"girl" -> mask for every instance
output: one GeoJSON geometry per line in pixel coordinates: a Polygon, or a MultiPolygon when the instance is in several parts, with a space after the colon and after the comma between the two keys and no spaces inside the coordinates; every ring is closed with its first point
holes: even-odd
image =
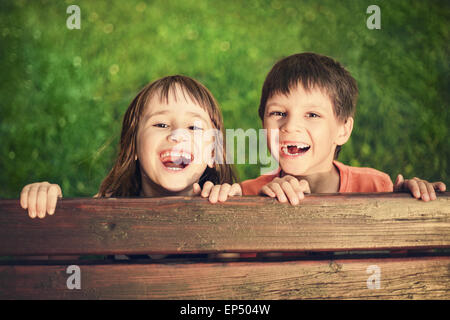
{"type": "MultiPolygon", "coordinates": [[[[162,78],[145,86],[132,101],[124,116],[120,142],[120,151],[113,167],[101,184],[99,191],[94,197],[150,197],[184,195],[199,195],[205,185],[202,196],[209,197],[210,202],[225,201],[228,196],[241,195],[241,189],[236,182],[236,177],[233,167],[225,162],[225,147],[222,140],[224,129],[222,117],[218,104],[208,89],[197,81],[187,76],[176,75],[162,78]],[[217,134],[205,134],[212,132],[217,134]]],[[[28,211],[30,218],[44,218],[46,214],[52,215],[55,211],[57,198],[62,196],[61,188],[56,184],[44,182],[26,185],[21,192],[20,199],[21,206],[28,211]]]]}

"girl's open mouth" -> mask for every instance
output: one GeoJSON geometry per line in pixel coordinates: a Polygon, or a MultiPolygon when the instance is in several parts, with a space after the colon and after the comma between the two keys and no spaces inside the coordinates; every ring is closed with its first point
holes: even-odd
{"type": "Polygon", "coordinates": [[[281,155],[287,157],[293,157],[300,156],[304,154],[309,150],[311,146],[305,143],[283,143],[281,146],[281,155]]]}
{"type": "Polygon", "coordinates": [[[193,160],[193,156],[191,153],[183,151],[163,151],[160,155],[160,159],[164,167],[168,170],[176,172],[184,169],[190,165],[190,164],[193,160]]]}

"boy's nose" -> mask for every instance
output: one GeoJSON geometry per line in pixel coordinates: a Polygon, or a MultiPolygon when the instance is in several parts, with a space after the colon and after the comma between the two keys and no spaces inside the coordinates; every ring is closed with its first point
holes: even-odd
{"type": "Polygon", "coordinates": [[[287,118],[280,128],[281,131],[284,132],[299,132],[303,130],[303,125],[301,122],[301,120],[292,118],[287,118]]]}

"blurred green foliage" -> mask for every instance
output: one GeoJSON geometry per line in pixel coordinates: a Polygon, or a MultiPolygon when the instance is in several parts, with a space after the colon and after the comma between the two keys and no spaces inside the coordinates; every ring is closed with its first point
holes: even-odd
{"type": "MultiPolygon", "coordinates": [[[[392,179],[400,172],[408,177],[417,176],[431,180],[443,180],[450,187],[448,138],[449,116],[449,40],[450,3],[446,1],[283,1],[279,0],[215,1],[200,0],[166,1],[18,1],[6,0],[0,2],[0,198],[18,198],[22,187],[30,182],[49,181],[61,185],[65,197],[92,196],[111,167],[116,155],[122,117],[130,101],[146,83],[168,74],[186,74],[199,80],[211,90],[222,106],[226,128],[261,128],[257,112],[262,84],[271,66],[281,58],[297,52],[310,51],[332,56],[345,65],[358,81],[360,96],[353,135],[341,152],[340,160],[351,165],[373,167],[390,174],[392,179]],[[370,30],[366,28],[367,6],[377,4],[381,9],[381,30],[370,30]],[[76,3],[81,9],[81,30],[70,30],[66,27],[67,7],[76,3]]],[[[260,173],[258,165],[238,165],[241,179],[254,178],[260,173]]]]}

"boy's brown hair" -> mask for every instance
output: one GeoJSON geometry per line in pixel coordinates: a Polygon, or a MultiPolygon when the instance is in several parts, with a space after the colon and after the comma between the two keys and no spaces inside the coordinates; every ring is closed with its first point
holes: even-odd
{"type": "MultiPolygon", "coordinates": [[[[175,94],[177,87],[181,88],[183,95],[188,97],[204,109],[208,114],[215,128],[219,130],[223,137],[224,128],[222,116],[217,102],[209,90],[199,82],[189,77],[182,75],[166,76],[145,86],[132,101],[124,115],[118,156],[113,167],[101,184],[98,194],[99,197],[104,197],[108,195],[118,197],[128,197],[139,196],[141,188],[141,178],[139,160],[135,160],[138,128],[141,117],[148,102],[155,95],[163,102],[167,104],[170,94],[175,94]]],[[[217,157],[223,158],[219,163],[215,163],[214,168],[207,167],[200,179],[198,183],[202,186],[206,181],[210,181],[216,184],[233,183],[238,180],[233,166],[225,163],[225,146],[224,141],[217,146],[216,152],[218,151],[217,157]]]]}
{"type": "MultiPolygon", "coordinates": [[[[345,122],[349,117],[353,117],[355,112],[358,95],[358,89],[356,81],[344,67],[340,63],[329,57],[313,53],[308,52],[289,56],[277,62],[268,74],[263,85],[259,109],[259,117],[264,121],[265,108],[268,100],[274,95],[278,93],[287,94],[298,85],[302,85],[305,90],[309,90],[315,88],[319,88],[328,94],[333,105],[335,116],[341,121],[345,122]]],[[[335,158],[336,160],[342,146],[336,146],[335,158]]]]}

